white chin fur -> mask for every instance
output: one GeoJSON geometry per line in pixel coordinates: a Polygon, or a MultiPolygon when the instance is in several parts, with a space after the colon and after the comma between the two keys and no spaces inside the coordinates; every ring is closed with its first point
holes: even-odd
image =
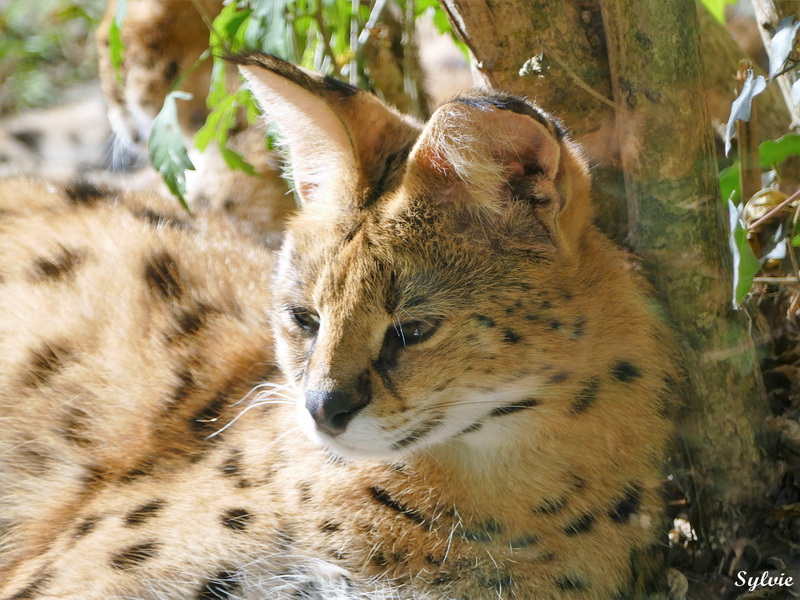
{"type": "Polygon", "coordinates": [[[384,436],[377,440],[370,442],[370,438],[379,437],[374,433],[359,432],[358,422],[355,427],[350,427],[340,436],[333,437],[318,430],[311,416],[302,403],[298,402],[296,406],[296,415],[301,429],[312,442],[326,448],[338,456],[348,459],[375,460],[394,460],[407,455],[424,444],[424,440],[420,440],[421,444],[416,444],[398,451],[390,446],[393,442],[387,441],[384,436]],[[356,443],[352,443],[355,439],[356,443]]]}

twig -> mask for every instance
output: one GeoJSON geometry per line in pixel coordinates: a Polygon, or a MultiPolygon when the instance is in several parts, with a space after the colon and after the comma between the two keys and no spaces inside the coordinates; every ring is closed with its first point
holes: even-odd
{"type": "Polygon", "coordinates": [[[747,229],[747,231],[753,231],[763,223],[782,210],[789,204],[800,197],[800,189],[799,189],[785,200],[766,214],[751,224],[747,229]]]}
{"type": "Polygon", "coordinates": [[[350,41],[351,57],[349,65],[349,83],[354,86],[358,86],[358,70],[357,65],[356,50],[358,46],[358,13],[360,5],[360,0],[351,0],[350,33],[350,41]]]}
{"type": "Polygon", "coordinates": [[[558,66],[562,68],[577,84],[582,89],[588,93],[596,99],[612,108],[616,109],[616,106],[613,101],[604,96],[595,90],[580,78],[580,76],[574,71],[559,57],[557,53],[542,43],[542,48],[546,51],[548,56],[554,60],[558,66]]]}
{"type": "Polygon", "coordinates": [[[324,22],[322,11],[322,3],[320,2],[318,7],[313,16],[318,26],[319,34],[322,39],[326,53],[330,59],[333,67],[334,72],[336,75],[340,75],[340,71],[336,61],[336,57],[330,42],[331,36],[324,22]]]}
{"type": "Polygon", "coordinates": [[[764,283],[778,285],[795,284],[800,283],[800,278],[793,276],[788,276],[784,277],[754,277],[753,280],[754,283],[764,283]]]}
{"type": "Polygon", "coordinates": [[[800,64],[800,61],[795,61],[790,58],[787,58],[787,63],[785,67],[778,73],[772,78],[773,80],[780,76],[781,76],[789,72],[795,68],[800,64]]]}
{"type": "Polygon", "coordinates": [[[207,12],[204,7],[199,0],[191,0],[194,7],[209,30],[210,32],[214,32],[213,25],[213,19],[210,18],[207,12]]]}

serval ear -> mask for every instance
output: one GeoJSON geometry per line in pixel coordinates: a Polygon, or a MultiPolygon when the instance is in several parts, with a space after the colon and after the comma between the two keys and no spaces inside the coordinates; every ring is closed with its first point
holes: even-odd
{"type": "Polygon", "coordinates": [[[399,179],[398,167],[403,167],[413,141],[419,135],[420,125],[386,105],[374,95],[334,79],[309,72],[267,54],[250,54],[229,59],[238,64],[254,96],[264,111],[267,119],[278,126],[283,144],[287,147],[294,182],[303,204],[321,201],[340,204],[344,201],[349,209],[370,204],[399,179]]]}
{"type": "Polygon", "coordinates": [[[536,106],[518,97],[497,92],[477,91],[457,98],[439,108],[425,127],[411,153],[407,170],[407,183],[416,179],[416,184],[435,191],[437,201],[460,205],[485,221],[505,214],[512,204],[517,210],[522,202],[555,243],[569,245],[569,240],[575,240],[592,220],[588,168],[578,147],[568,140],[561,126],[536,106]]]}

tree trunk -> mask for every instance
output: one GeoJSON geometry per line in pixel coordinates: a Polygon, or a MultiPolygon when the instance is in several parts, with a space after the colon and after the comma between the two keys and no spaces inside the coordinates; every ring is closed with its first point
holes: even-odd
{"type": "MultiPolygon", "coordinates": [[[[705,97],[712,98],[718,121],[727,121],[740,54],[718,22],[705,17],[700,21],[710,54],[705,60],[715,77],[704,80],[696,6],[688,0],[649,2],[626,0],[593,0],[553,2],[441,0],[457,32],[473,53],[479,79],[490,85],[526,95],[565,119],[599,167],[595,176],[601,227],[619,240],[626,234],[642,261],[683,343],[688,383],[686,387],[686,415],[680,427],[682,457],[676,457],[677,475],[688,483],[694,515],[692,522],[707,545],[722,549],[747,532],[746,515],[752,513],[768,491],[760,450],[764,443],[767,406],[759,366],[742,315],[731,310],[732,288],[724,211],[719,195],[711,122],[705,97]],[[541,53],[541,69],[520,69],[527,60],[541,53]]],[[[779,96],[771,95],[759,105],[784,119],[761,125],[782,132],[789,117],[779,96]]]]}
{"type": "Polygon", "coordinates": [[[679,430],[693,490],[693,523],[711,546],[724,546],[747,533],[741,517],[762,502],[768,490],[761,449],[768,409],[759,369],[743,314],[731,311],[731,259],[726,240],[725,211],[719,193],[712,134],[703,95],[703,72],[695,4],[682,0],[664,0],[654,3],[631,0],[603,0],[602,4],[619,135],[625,142],[621,148],[632,242],[684,343],[688,375],[687,412],[679,430]]]}

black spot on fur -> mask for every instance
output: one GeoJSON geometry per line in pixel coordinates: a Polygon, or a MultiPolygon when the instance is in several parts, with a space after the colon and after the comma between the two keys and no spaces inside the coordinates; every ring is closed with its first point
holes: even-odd
{"type": "Polygon", "coordinates": [[[231,529],[238,532],[244,531],[249,525],[255,516],[244,508],[228,509],[222,516],[222,524],[231,529]]]}
{"type": "Polygon", "coordinates": [[[38,596],[44,589],[46,585],[52,578],[52,574],[46,573],[35,578],[32,582],[22,589],[8,598],[8,600],[29,600],[38,596]]]}
{"type": "Polygon", "coordinates": [[[495,327],[495,322],[487,316],[481,315],[474,315],[474,318],[479,326],[489,328],[495,327]]]}
{"type": "Polygon", "coordinates": [[[62,346],[55,344],[45,344],[39,349],[32,352],[27,371],[24,377],[25,383],[30,387],[37,387],[46,384],[72,357],[72,352],[62,346]]]}
{"type": "Polygon", "coordinates": [[[98,522],[102,519],[98,516],[93,516],[85,519],[78,525],[73,536],[74,538],[78,539],[84,537],[93,531],[98,522]]]}
{"type": "Polygon", "coordinates": [[[236,476],[240,473],[241,463],[241,451],[234,450],[226,460],[220,465],[219,469],[222,474],[228,477],[236,476]]]}
{"type": "Polygon", "coordinates": [[[586,318],[579,318],[575,323],[572,330],[570,337],[574,340],[580,339],[585,333],[585,327],[587,322],[586,318]]]}
{"type": "Polygon", "coordinates": [[[521,400],[509,405],[493,409],[489,414],[490,417],[504,416],[511,414],[530,408],[538,406],[540,403],[537,399],[529,398],[530,399],[521,400]]]}
{"type": "Polygon", "coordinates": [[[408,435],[392,445],[392,450],[399,450],[407,447],[426,436],[438,427],[441,423],[441,417],[436,417],[422,424],[420,427],[413,431],[408,435]]]}
{"type": "Polygon", "coordinates": [[[157,228],[164,226],[176,229],[188,230],[188,224],[181,220],[171,216],[167,216],[147,208],[133,214],[134,216],[157,228]]]}
{"type": "Polygon", "coordinates": [[[215,397],[204,407],[199,410],[190,420],[190,424],[194,431],[200,434],[209,434],[221,428],[221,424],[218,421],[226,405],[227,395],[224,393],[220,393],[215,397]]]}
{"type": "Polygon", "coordinates": [[[517,343],[522,340],[522,336],[510,329],[506,328],[503,332],[502,340],[507,343],[513,344],[517,343]]]}
{"type": "Polygon", "coordinates": [[[585,591],[589,589],[588,581],[582,576],[574,573],[568,573],[556,580],[556,584],[561,590],[568,591],[585,591]]]}
{"type": "Polygon", "coordinates": [[[427,554],[425,557],[426,562],[434,566],[441,566],[444,561],[442,557],[435,556],[431,554],[427,554]]]}
{"type": "Polygon", "coordinates": [[[370,558],[370,562],[375,566],[380,568],[384,568],[389,565],[389,561],[384,553],[380,551],[375,551],[370,558]]]}
{"type": "Polygon", "coordinates": [[[88,447],[94,444],[94,440],[90,437],[91,425],[90,415],[82,408],[73,406],[68,409],[64,418],[64,426],[61,430],[61,434],[67,441],[80,447],[88,447]]]}
{"type": "Polygon", "coordinates": [[[510,548],[518,550],[527,548],[538,543],[539,537],[533,534],[530,534],[513,539],[510,543],[510,548]]]}
{"type": "Polygon", "coordinates": [[[153,255],[145,264],[144,269],[144,275],[146,283],[153,293],[164,299],[177,300],[184,294],[184,287],[181,281],[180,272],[174,260],[166,251],[162,251],[153,255]]]}
{"type": "Polygon", "coordinates": [[[106,189],[85,181],[77,181],[65,186],[64,191],[67,199],[71,204],[76,205],[92,206],[108,199],[111,193],[106,189]]]}
{"type": "Polygon", "coordinates": [[[39,258],[34,262],[32,270],[32,279],[35,281],[52,281],[65,280],[68,276],[72,275],[83,260],[85,253],[78,250],[68,249],[62,246],[56,254],[49,258],[39,258]]]}
{"type": "Polygon", "coordinates": [[[412,521],[418,524],[427,526],[427,522],[424,516],[417,511],[392,498],[386,490],[378,487],[370,487],[368,490],[375,501],[393,510],[406,517],[412,521]]]}
{"type": "Polygon", "coordinates": [[[561,325],[560,321],[556,320],[552,320],[549,324],[549,328],[553,330],[557,330],[561,329],[561,325]]]}
{"type": "Polygon", "coordinates": [[[631,515],[638,511],[641,501],[641,486],[638,484],[633,484],[624,497],[614,503],[609,512],[609,516],[613,522],[623,524],[628,523],[631,515]]]}
{"type": "Polygon", "coordinates": [[[336,522],[327,520],[320,525],[320,531],[326,534],[331,534],[337,532],[341,527],[341,523],[336,522]]]}
{"type": "Polygon", "coordinates": [[[573,414],[579,414],[587,410],[596,401],[599,390],[599,382],[596,378],[592,378],[583,384],[582,388],[575,397],[571,405],[571,410],[573,414]]]}
{"type": "Polygon", "coordinates": [[[140,506],[127,514],[125,518],[125,525],[131,527],[140,525],[151,518],[155,517],[157,514],[165,504],[163,500],[155,500],[140,506]]]}
{"type": "Polygon", "coordinates": [[[471,527],[460,532],[460,536],[467,541],[470,541],[484,543],[490,542],[494,537],[502,532],[502,529],[499,524],[492,520],[487,521],[479,524],[475,527],[471,527]]]}
{"type": "Polygon", "coordinates": [[[146,476],[150,475],[153,467],[153,463],[152,459],[146,459],[138,463],[136,467],[130,470],[120,477],[120,483],[129,483],[146,476]]]}
{"type": "Polygon", "coordinates": [[[108,472],[102,467],[98,465],[90,465],[84,467],[84,474],[82,478],[83,484],[88,488],[92,488],[104,482],[108,476],[108,472]]]}
{"type": "Polygon", "coordinates": [[[191,394],[197,391],[197,384],[192,373],[189,369],[184,367],[178,373],[179,384],[169,396],[166,408],[168,412],[179,408],[184,404],[191,394]]]}
{"type": "Polygon", "coordinates": [[[550,499],[546,499],[538,506],[534,510],[538,513],[544,515],[551,515],[559,512],[566,506],[567,502],[565,498],[552,498],[550,499]]]}
{"type": "Polygon", "coordinates": [[[232,597],[239,584],[239,579],[238,574],[226,571],[222,571],[206,582],[194,600],[226,600],[232,597]]]}
{"type": "Polygon", "coordinates": [[[312,499],[311,492],[311,486],[310,482],[302,482],[298,483],[297,490],[298,488],[298,495],[299,503],[302,504],[308,503],[312,499]]]}
{"type": "Polygon", "coordinates": [[[176,316],[176,324],[174,334],[169,336],[168,341],[173,342],[184,339],[195,335],[204,327],[207,321],[207,316],[215,311],[206,305],[201,303],[194,310],[183,311],[176,316]]]}
{"type": "Polygon", "coordinates": [[[159,546],[156,542],[147,542],[129,547],[112,556],[110,564],[113,569],[124,570],[136,567],[155,555],[159,546]]]}
{"type": "Polygon", "coordinates": [[[11,133],[11,136],[19,142],[34,152],[38,152],[41,144],[42,136],[41,132],[33,130],[23,129],[25,130],[19,130],[11,133]]]}
{"type": "Polygon", "coordinates": [[[174,80],[178,73],[179,69],[179,65],[177,61],[173,60],[168,63],[164,71],[164,79],[166,83],[170,83],[174,80]]]}
{"type": "Polygon", "coordinates": [[[564,529],[564,533],[569,536],[587,533],[592,530],[595,522],[595,517],[590,513],[586,513],[576,520],[569,523],[567,525],[564,529]]]}
{"type": "Polygon", "coordinates": [[[612,367],[611,374],[614,379],[620,382],[630,382],[640,377],[641,375],[639,368],[627,361],[619,361],[612,367]]]}
{"type": "Polygon", "coordinates": [[[578,490],[585,488],[588,484],[588,480],[583,475],[577,474],[572,474],[571,478],[573,487],[578,490]]]}
{"type": "Polygon", "coordinates": [[[462,435],[474,432],[479,430],[483,427],[483,423],[479,422],[476,422],[471,425],[460,432],[458,435],[462,435]]]}
{"type": "Polygon", "coordinates": [[[560,371],[548,377],[548,382],[551,384],[559,384],[564,382],[570,377],[571,373],[568,371],[560,371]]]}

